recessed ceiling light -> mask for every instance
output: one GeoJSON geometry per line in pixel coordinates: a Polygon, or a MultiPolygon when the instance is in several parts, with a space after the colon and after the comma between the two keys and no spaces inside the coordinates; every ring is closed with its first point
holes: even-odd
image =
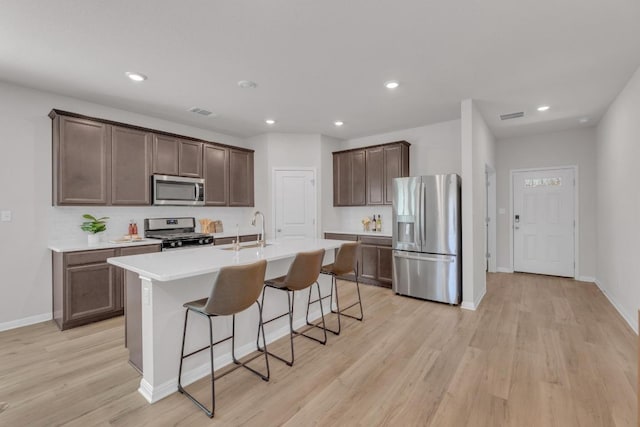
{"type": "Polygon", "coordinates": [[[256,88],[257,86],[258,85],[254,82],[249,80],[241,80],[237,83],[239,87],[244,88],[256,88]]]}
{"type": "Polygon", "coordinates": [[[339,127],[344,125],[344,122],[339,120],[337,121],[335,121],[334,124],[335,126],[339,127]]]}
{"type": "Polygon", "coordinates": [[[137,82],[141,82],[147,80],[147,76],[143,74],[134,72],[125,72],[126,76],[133,81],[137,82]]]}
{"type": "Polygon", "coordinates": [[[269,125],[273,125],[277,122],[275,120],[271,119],[267,119],[266,118],[265,123],[269,125]]]}
{"type": "Polygon", "coordinates": [[[579,120],[580,123],[584,123],[583,124],[588,122],[589,120],[589,118],[585,117],[581,118],[579,120]]]}
{"type": "Polygon", "coordinates": [[[537,108],[537,110],[541,112],[542,112],[546,111],[550,109],[550,106],[546,105],[544,105],[537,108]]]}
{"type": "Polygon", "coordinates": [[[386,88],[391,89],[395,89],[399,86],[399,82],[394,80],[390,80],[392,81],[388,81],[384,84],[386,88]]]}

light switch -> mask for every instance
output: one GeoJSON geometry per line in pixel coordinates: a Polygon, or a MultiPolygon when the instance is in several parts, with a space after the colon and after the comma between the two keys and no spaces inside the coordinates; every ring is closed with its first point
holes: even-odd
{"type": "Polygon", "coordinates": [[[498,213],[502,215],[506,214],[506,209],[504,208],[499,208],[498,211],[498,213]]]}
{"type": "Polygon", "coordinates": [[[11,221],[12,217],[12,212],[9,210],[2,210],[4,211],[0,211],[0,221],[5,222],[11,221]]]}

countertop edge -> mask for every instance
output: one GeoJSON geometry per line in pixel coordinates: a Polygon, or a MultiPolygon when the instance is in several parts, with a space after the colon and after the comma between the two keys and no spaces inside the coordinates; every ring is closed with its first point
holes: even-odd
{"type": "Polygon", "coordinates": [[[47,246],[48,249],[54,252],[60,253],[84,251],[97,250],[112,249],[139,246],[159,245],[163,242],[158,239],[145,238],[144,240],[133,242],[119,243],[101,242],[98,244],[90,247],[85,240],[85,242],[75,240],[64,242],[66,241],[59,241],[49,242],[47,246]]]}
{"type": "Polygon", "coordinates": [[[377,232],[370,231],[366,232],[365,231],[345,230],[338,230],[335,229],[331,230],[323,230],[323,233],[342,234],[355,235],[364,236],[385,237],[392,238],[392,233],[387,231],[377,232]]]}
{"type": "MultiPolygon", "coordinates": [[[[169,255],[177,252],[171,251],[152,254],[132,255],[124,257],[111,257],[106,260],[109,264],[131,271],[143,277],[160,282],[168,282],[218,272],[222,266],[218,265],[211,265],[211,267],[194,269],[188,272],[175,274],[164,274],[160,275],[136,266],[128,262],[122,262],[122,258],[132,258],[153,255],[158,256],[169,255]]],[[[268,261],[275,261],[290,258],[295,256],[297,252],[287,252],[269,256],[265,258],[268,261]]],[[[343,243],[347,241],[335,240],[330,240],[331,244],[327,249],[336,249],[343,243]]],[[[229,247],[231,245],[222,245],[218,247],[214,246],[208,247],[213,249],[223,251],[225,247],[229,247]]],[[[239,264],[248,264],[256,261],[253,259],[246,262],[242,262],[239,264]]]]}

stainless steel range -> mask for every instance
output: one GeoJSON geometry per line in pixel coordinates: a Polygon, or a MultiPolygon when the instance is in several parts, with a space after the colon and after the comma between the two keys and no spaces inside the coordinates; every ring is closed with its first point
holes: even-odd
{"type": "Polygon", "coordinates": [[[195,218],[191,217],[183,217],[179,218],[153,218],[144,220],[144,236],[147,238],[162,239],[162,250],[176,249],[178,248],[208,245],[212,245],[214,240],[211,235],[195,232],[195,218]]]}

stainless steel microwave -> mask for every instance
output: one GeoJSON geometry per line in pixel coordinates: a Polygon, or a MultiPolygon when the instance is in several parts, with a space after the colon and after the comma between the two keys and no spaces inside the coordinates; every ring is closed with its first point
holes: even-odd
{"type": "Polygon", "coordinates": [[[160,205],[201,206],[205,204],[205,194],[204,179],[163,175],[153,175],[152,183],[153,197],[153,205],[160,205]]]}

